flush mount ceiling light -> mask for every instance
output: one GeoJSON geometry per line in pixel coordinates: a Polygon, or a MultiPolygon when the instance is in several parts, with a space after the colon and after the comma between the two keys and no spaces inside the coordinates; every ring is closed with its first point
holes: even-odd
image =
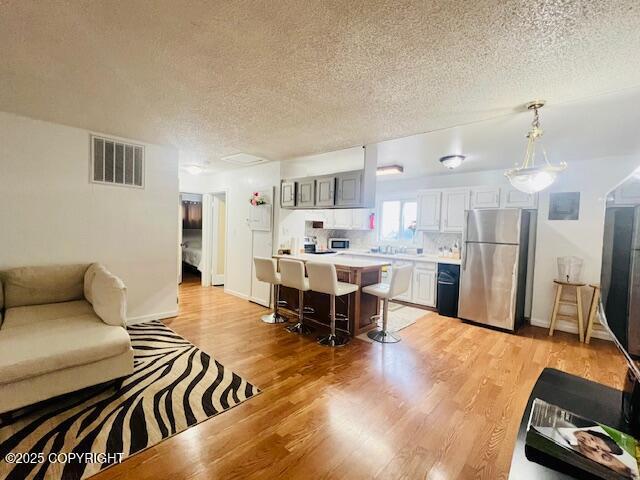
{"type": "Polygon", "coordinates": [[[184,167],[184,170],[191,175],[198,175],[202,174],[205,170],[203,166],[195,164],[191,164],[184,167]]]}
{"type": "Polygon", "coordinates": [[[442,165],[449,169],[453,169],[457,168],[462,164],[466,157],[463,155],[447,155],[449,156],[444,156],[439,159],[442,165]]]}
{"type": "Polygon", "coordinates": [[[388,166],[383,166],[377,167],[376,171],[376,175],[378,176],[382,176],[400,174],[404,172],[403,166],[399,165],[386,165],[388,166]]]}
{"type": "Polygon", "coordinates": [[[539,139],[543,135],[543,131],[540,127],[539,116],[538,111],[546,102],[539,100],[528,103],[527,108],[534,111],[534,116],[531,129],[527,135],[528,140],[524,159],[521,166],[504,172],[511,184],[517,189],[525,193],[532,194],[543,190],[550,186],[556,179],[558,173],[562,171],[566,168],[566,162],[561,162],[556,165],[552,165],[548,160],[544,147],[539,139]],[[537,167],[535,163],[536,147],[537,142],[539,144],[544,162],[541,162],[537,167]]]}

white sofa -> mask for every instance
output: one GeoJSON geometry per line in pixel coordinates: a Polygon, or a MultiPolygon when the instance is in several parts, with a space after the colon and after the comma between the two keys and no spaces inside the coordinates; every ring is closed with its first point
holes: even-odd
{"type": "Polygon", "coordinates": [[[126,288],[120,279],[112,275],[99,264],[16,268],[0,272],[0,413],[8,412],[46,399],[125,376],[133,373],[133,351],[126,327],[126,288]]]}

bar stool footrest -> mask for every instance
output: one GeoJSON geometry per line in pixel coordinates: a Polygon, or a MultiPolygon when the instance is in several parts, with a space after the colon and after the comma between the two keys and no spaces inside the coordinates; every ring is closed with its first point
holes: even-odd
{"type": "Polygon", "coordinates": [[[367,333],[367,337],[376,342],[383,343],[396,343],[400,341],[400,339],[392,334],[381,330],[372,330],[367,333]]]}
{"type": "Polygon", "coordinates": [[[264,323],[273,324],[277,324],[286,323],[287,319],[284,317],[280,315],[275,316],[275,312],[271,314],[264,315],[260,318],[264,323]]]}
{"type": "Polygon", "coordinates": [[[341,336],[330,334],[324,336],[318,337],[318,342],[320,345],[332,347],[340,347],[346,345],[350,340],[350,338],[346,336],[341,336]]]}
{"type": "Polygon", "coordinates": [[[309,334],[313,332],[312,328],[306,325],[299,322],[294,325],[288,326],[287,325],[286,330],[292,333],[305,334],[309,334]]]}

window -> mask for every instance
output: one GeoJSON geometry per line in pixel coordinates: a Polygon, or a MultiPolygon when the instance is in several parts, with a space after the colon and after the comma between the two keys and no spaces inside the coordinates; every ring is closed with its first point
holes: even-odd
{"type": "Polygon", "coordinates": [[[381,215],[380,232],[379,236],[381,241],[413,242],[416,230],[417,212],[417,201],[413,200],[390,200],[388,201],[383,201],[381,205],[381,215]]]}
{"type": "Polygon", "coordinates": [[[103,183],[143,188],[144,184],[144,146],[132,144],[91,135],[91,180],[96,183],[103,183]]]}

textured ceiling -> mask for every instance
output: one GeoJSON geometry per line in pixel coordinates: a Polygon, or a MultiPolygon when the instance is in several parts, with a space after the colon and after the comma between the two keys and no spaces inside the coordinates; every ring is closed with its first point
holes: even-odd
{"type": "Polygon", "coordinates": [[[312,2],[302,1],[90,1],[47,2],[27,0],[0,0],[0,110],[151,142],[170,144],[215,162],[221,156],[243,151],[271,159],[283,159],[459,125],[508,114],[531,98],[543,98],[553,104],[640,85],[640,2],[636,0],[603,1],[533,0],[368,1],[349,0],[312,2]]]}

